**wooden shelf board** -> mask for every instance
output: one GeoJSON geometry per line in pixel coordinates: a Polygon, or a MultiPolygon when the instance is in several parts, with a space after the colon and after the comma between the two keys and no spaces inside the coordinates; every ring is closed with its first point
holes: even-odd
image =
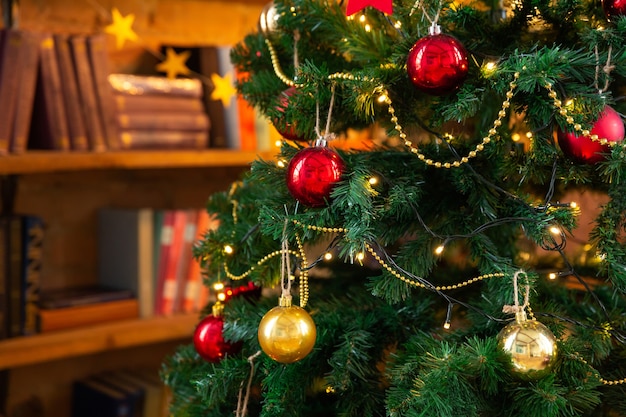
{"type": "Polygon", "coordinates": [[[4,340],[0,342],[0,369],[6,369],[46,362],[55,360],[93,354],[118,349],[188,338],[191,342],[194,329],[198,321],[198,314],[178,315],[170,317],[159,317],[110,323],[85,328],[62,331],[4,340]]]}
{"type": "Polygon", "coordinates": [[[119,169],[177,168],[246,166],[259,157],[268,157],[256,152],[245,152],[233,150],[217,149],[210,150],[165,150],[143,151],[117,151],[97,153],[69,152],[41,151],[32,151],[19,155],[9,155],[0,157],[0,175],[15,174],[28,174],[69,171],[119,169]]]}

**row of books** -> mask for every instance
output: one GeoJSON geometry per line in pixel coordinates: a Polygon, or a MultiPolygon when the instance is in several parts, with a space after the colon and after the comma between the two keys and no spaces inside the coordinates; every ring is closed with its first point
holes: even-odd
{"type": "Polygon", "coordinates": [[[169,416],[168,408],[171,395],[169,391],[160,380],[156,372],[152,372],[148,370],[124,370],[101,373],[75,381],[72,387],[72,417],[164,417],[169,416]]]}
{"type": "Polygon", "coordinates": [[[0,34],[0,154],[22,153],[29,149],[46,149],[62,151],[97,151],[129,149],[174,148],[205,148],[210,147],[265,151],[274,150],[281,137],[271,123],[255,109],[240,95],[234,94],[229,100],[211,97],[216,86],[210,80],[213,74],[233,81],[239,76],[230,61],[230,46],[208,46],[189,49],[197,63],[193,70],[197,77],[172,79],[154,75],[111,74],[106,34],[76,35],[39,33],[18,29],[1,29],[0,34]]]}
{"type": "Polygon", "coordinates": [[[217,220],[211,218],[205,210],[191,209],[159,210],[150,208],[130,209],[104,208],[98,212],[98,269],[100,282],[114,287],[128,289],[137,296],[140,317],[198,312],[205,307],[208,297],[208,290],[203,284],[203,277],[200,263],[193,255],[193,248],[203,237],[208,230],[217,227],[217,220]]]}

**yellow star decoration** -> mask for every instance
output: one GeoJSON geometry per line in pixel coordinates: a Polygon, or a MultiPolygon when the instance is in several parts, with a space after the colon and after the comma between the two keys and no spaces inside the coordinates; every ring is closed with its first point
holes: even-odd
{"type": "Polygon", "coordinates": [[[228,107],[232,98],[236,93],[236,89],[233,84],[232,79],[232,74],[228,73],[223,77],[216,73],[212,73],[210,77],[212,82],[214,86],[214,89],[211,93],[211,100],[221,100],[224,107],[228,107]]]}
{"type": "Polygon", "coordinates": [[[184,51],[178,54],[169,46],[166,50],[166,59],[162,62],[157,65],[156,69],[161,72],[166,72],[167,78],[171,79],[176,78],[177,74],[186,75],[190,74],[190,69],[186,66],[185,62],[189,59],[191,52],[189,51],[184,51]]]}
{"type": "Polygon", "coordinates": [[[116,38],[116,43],[117,49],[121,49],[123,46],[126,40],[135,41],[139,38],[132,28],[134,22],[135,16],[133,13],[123,17],[117,8],[112,8],[112,15],[113,23],[105,27],[105,32],[114,35],[116,38]]]}

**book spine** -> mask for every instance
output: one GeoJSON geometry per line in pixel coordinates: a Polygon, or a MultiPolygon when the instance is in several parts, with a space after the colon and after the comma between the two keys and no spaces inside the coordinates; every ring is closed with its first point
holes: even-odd
{"type": "Polygon", "coordinates": [[[87,138],[85,124],[82,114],[81,105],[78,89],[76,73],[75,72],[67,35],[55,34],[54,39],[55,49],[59,67],[59,71],[62,82],[62,95],[66,110],[68,130],[72,150],[85,151],[89,149],[87,138]]]}
{"type": "Polygon", "coordinates": [[[173,210],[164,210],[162,213],[162,217],[158,242],[158,257],[156,277],[157,283],[155,290],[155,313],[160,314],[162,310],[164,288],[165,284],[167,264],[168,264],[171,251],[170,249],[173,243],[175,211],[173,210]]]}
{"type": "Polygon", "coordinates": [[[25,335],[31,335],[37,333],[38,329],[39,303],[41,283],[41,276],[43,253],[43,245],[45,233],[44,223],[42,219],[36,216],[25,216],[23,220],[23,226],[22,230],[24,243],[23,246],[22,263],[22,294],[23,298],[22,302],[23,314],[22,333],[25,335]]]}
{"type": "Polygon", "coordinates": [[[1,55],[0,60],[1,64],[0,71],[0,155],[8,153],[10,148],[10,141],[13,134],[13,130],[17,97],[17,92],[19,83],[20,65],[20,57],[23,47],[22,32],[12,29],[4,29],[1,40],[2,44],[1,55]]]}
{"type": "MultiPolygon", "coordinates": [[[[199,295],[203,286],[202,274],[200,261],[197,257],[193,256],[193,249],[192,254],[188,259],[187,277],[185,281],[185,288],[183,294],[182,312],[191,313],[199,311],[199,295]]],[[[199,243],[205,234],[209,225],[209,215],[207,211],[203,209],[197,213],[196,231],[194,236],[192,248],[199,243]]]]}
{"type": "Polygon", "coordinates": [[[111,322],[116,321],[134,319],[139,317],[139,307],[137,299],[122,300],[96,303],[78,306],[53,309],[40,309],[40,332],[43,333],[111,322]]]}
{"type": "Polygon", "coordinates": [[[177,277],[178,263],[181,262],[181,255],[187,221],[187,210],[174,210],[173,215],[170,244],[166,247],[165,251],[162,250],[161,256],[165,257],[166,261],[164,265],[164,274],[161,289],[160,287],[161,297],[161,302],[158,308],[159,315],[172,315],[175,311],[176,292],[178,287],[177,277]]]}
{"type": "MultiPolygon", "coordinates": [[[[239,148],[237,149],[244,151],[253,151],[257,150],[257,146],[256,115],[256,110],[241,94],[237,94],[235,98],[238,116],[239,148]]],[[[248,74],[237,70],[235,70],[235,74],[240,82],[248,78],[248,74]]]]}
{"type": "MultiPolygon", "coordinates": [[[[209,135],[210,146],[216,148],[225,148],[228,146],[227,137],[227,130],[225,122],[225,111],[224,106],[221,100],[214,100],[211,96],[214,87],[207,84],[204,87],[204,101],[211,123],[209,135]]],[[[209,46],[200,48],[198,53],[199,65],[199,70],[201,74],[208,78],[213,74],[220,75],[217,48],[216,46],[209,46]]]]}
{"type": "Polygon", "coordinates": [[[182,78],[170,79],[166,77],[156,76],[147,76],[127,74],[109,74],[108,80],[115,93],[119,93],[135,95],[143,95],[160,94],[184,96],[201,98],[203,93],[202,84],[200,80],[188,78],[182,78]]]}
{"type": "Polygon", "coordinates": [[[44,34],[40,42],[39,77],[37,83],[35,98],[35,106],[31,126],[31,133],[28,146],[37,149],[51,149],[61,151],[67,151],[71,149],[65,108],[63,98],[58,63],[56,56],[53,36],[49,34],[44,34]]]}
{"type": "Polygon", "coordinates": [[[196,235],[196,230],[198,219],[198,210],[187,210],[187,215],[183,238],[181,243],[180,260],[177,265],[176,274],[176,291],[174,299],[174,305],[173,309],[175,313],[179,313],[183,311],[183,307],[190,264],[189,260],[193,258],[193,247],[196,235]]]}
{"type": "Polygon", "coordinates": [[[9,298],[8,294],[9,278],[9,274],[8,270],[9,264],[9,224],[8,219],[4,217],[0,217],[0,340],[5,339],[9,337],[9,298]]]}
{"type": "Polygon", "coordinates": [[[132,95],[119,93],[114,95],[115,102],[117,111],[121,113],[148,112],[167,112],[171,113],[188,112],[196,113],[197,112],[204,112],[204,104],[199,98],[193,97],[169,95],[132,95]]]}
{"type": "MultiPolygon", "coordinates": [[[[238,107],[236,95],[233,95],[227,103],[224,103],[224,114],[226,130],[226,147],[232,149],[240,149],[241,146],[240,139],[241,138],[239,128],[240,128],[238,107]]],[[[219,70],[219,74],[224,78],[232,81],[236,76],[234,67],[230,60],[230,52],[232,48],[229,46],[218,46],[217,50],[219,70]]]]}
{"type": "Polygon", "coordinates": [[[8,255],[8,272],[9,286],[8,290],[9,302],[9,337],[15,337],[22,335],[22,322],[23,318],[22,311],[22,250],[23,243],[22,234],[22,217],[14,214],[8,217],[9,226],[8,255]]]}
{"type": "Polygon", "coordinates": [[[202,149],[208,147],[208,132],[204,131],[195,132],[193,131],[187,131],[141,130],[120,131],[120,138],[123,149],[202,149]]]}
{"type": "Polygon", "coordinates": [[[96,102],[104,133],[106,145],[110,149],[115,150],[121,147],[119,140],[115,118],[117,113],[113,94],[113,90],[108,80],[110,69],[107,49],[106,48],[106,38],[105,34],[98,34],[87,37],[87,47],[90,64],[92,70],[96,95],[96,102]]]}
{"type": "Polygon", "coordinates": [[[132,112],[134,113],[125,112],[118,114],[117,118],[119,127],[124,130],[155,130],[178,131],[208,131],[209,125],[209,120],[207,114],[203,112],[187,113],[164,113],[156,115],[152,112],[132,112]]]}
{"type": "Polygon", "coordinates": [[[42,38],[38,34],[27,32],[23,32],[24,40],[22,55],[21,77],[18,89],[18,98],[15,113],[14,130],[10,145],[10,151],[13,153],[22,153],[26,151],[30,132],[30,128],[34,105],[37,80],[39,59],[39,46],[42,38]]]}
{"type": "Polygon", "coordinates": [[[87,53],[86,38],[83,36],[72,36],[69,40],[71,47],[75,70],[79,88],[82,107],[88,138],[92,151],[102,151],[106,150],[106,145],[104,136],[102,123],[100,118],[95,95],[95,85],[93,79],[93,74],[87,53]]]}

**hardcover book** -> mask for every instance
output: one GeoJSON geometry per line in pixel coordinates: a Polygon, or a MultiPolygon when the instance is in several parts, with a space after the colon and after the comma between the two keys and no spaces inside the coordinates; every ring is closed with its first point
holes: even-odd
{"type": "Polygon", "coordinates": [[[36,88],[35,105],[32,119],[29,146],[36,149],[51,149],[61,151],[66,151],[71,149],[65,106],[63,102],[63,95],[59,67],[54,45],[53,35],[47,34],[42,37],[40,45],[39,75],[36,88]]]}
{"type": "Polygon", "coordinates": [[[135,319],[139,317],[139,305],[137,299],[133,298],[114,301],[105,301],[67,307],[49,309],[41,308],[39,312],[39,329],[41,333],[70,329],[123,320],[135,319]]]}
{"type": "Polygon", "coordinates": [[[129,130],[120,132],[120,138],[123,149],[203,149],[208,147],[208,132],[204,131],[176,131],[154,130],[129,130]]]}
{"type": "Polygon", "coordinates": [[[158,76],[151,76],[115,73],[108,76],[109,82],[115,92],[124,94],[135,95],[152,95],[156,94],[184,96],[201,98],[203,91],[202,84],[200,80],[188,78],[182,78],[170,79],[166,77],[158,76]]]}
{"type": "Polygon", "coordinates": [[[75,72],[72,54],[69,44],[69,35],[55,34],[54,39],[55,49],[59,66],[59,70],[61,79],[63,101],[65,105],[69,136],[72,150],[85,151],[89,149],[85,124],[83,116],[82,105],[78,88],[77,76],[75,72]]]}

